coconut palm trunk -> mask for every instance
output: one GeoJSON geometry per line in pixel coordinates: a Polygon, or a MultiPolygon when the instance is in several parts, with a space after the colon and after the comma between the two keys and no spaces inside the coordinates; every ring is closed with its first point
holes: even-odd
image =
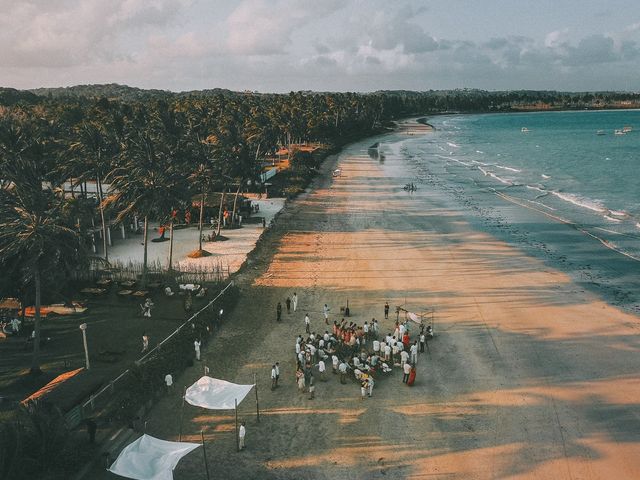
{"type": "Polygon", "coordinates": [[[34,266],[35,299],[34,331],[33,342],[34,342],[31,368],[29,373],[36,374],[41,373],[40,364],[40,359],[41,315],[40,309],[41,307],[41,281],[40,268],[37,262],[34,266]]]}
{"type": "Polygon", "coordinates": [[[223,188],[221,196],[220,204],[219,208],[218,225],[217,224],[216,238],[220,236],[222,225],[222,219],[223,207],[225,199],[225,188],[223,188]]]}
{"type": "Polygon", "coordinates": [[[144,220],[144,224],[143,243],[144,247],[143,264],[143,269],[141,283],[141,288],[144,288],[146,285],[147,277],[147,273],[148,265],[147,267],[148,257],[148,216],[145,215],[144,220]]]}
{"type": "Polygon", "coordinates": [[[99,173],[96,174],[97,187],[97,191],[99,202],[99,208],[100,212],[102,233],[103,241],[104,254],[105,262],[108,262],[108,249],[107,228],[104,211],[103,200],[103,195],[102,188],[101,177],[99,173]]]}
{"type": "Polygon", "coordinates": [[[201,196],[200,206],[199,221],[199,250],[202,251],[203,249],[202,245],[203,241],[202,239],[203,235],[203,213],[204,211],[205,193],[203,189],[201,196]]]}
{"type": "Polygon", "coordinates": [[[169,254],[168,269],[170,273],[172,270],[173,248],[174,242],[174,238],[173,234],[174,230],[174,219],[172,215],[170,222],[170,249],[169,254]]]}
{"type": "Polygon", "coordinates": [[[237,203],[238,198],[240,190],[241,190],[242,182],[240,182],[238,186],[237,190],[235,194],[233,206],[231,224],[233,226],[235,220],[237,203]]]}

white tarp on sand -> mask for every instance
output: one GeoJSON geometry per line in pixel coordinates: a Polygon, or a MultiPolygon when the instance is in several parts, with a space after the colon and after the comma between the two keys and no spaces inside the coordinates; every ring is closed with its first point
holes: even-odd
{"type": "Polygon", "coordinates": [[[203,376],[186,390],[185,400],[192,405],[217,410],[224,410],[235,409],[235,405],[236,399],[238,404],[244,399],[254,385],[240,385],[217,379],[212,378],[207,376],[203,376]]]}
{"type": "Polygon", "coordinates": [[[116,460],[108,470],[118,475],[128,478],[142,480],[173,480],[172,472],[181,458],[201,445],[197,443],[176,442],[161,440],[146,434],[124,448],[116,460]]]}
{"type": "Polygon", "coordinates": [[[407,312],[407,317],[414,322],[418,323],[422,323],[422,319],[415,313],[411,312],[407,312]]]}

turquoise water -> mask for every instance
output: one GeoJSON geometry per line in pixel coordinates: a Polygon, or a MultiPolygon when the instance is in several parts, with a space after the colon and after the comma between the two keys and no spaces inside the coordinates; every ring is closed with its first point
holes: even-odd
{"type": "Polygon", "coordinates": [[[598,111],[530,113],[522,114],[468,115],[436,117],[430,120],[437,131],[418,146],[424,161],[439,162],[449,171],[459,176],[465,174],[480,187],[494,190],[529,207],[538,209],[561,221],[570,223],[601,240],[604,246],[640,260],[640,111],[598,111]],[[615,135],[615,131],[631,126],[631,131],[623,135],[615,135]]]}
{"type": "MultiPolygon", "coordinates": [[[[583,287],[600,293],[612,303],[640,314],[640,111],[622,111],[597,111],[438,116],[428,119],[437,131],[423,135],[392,135],[381,141],[380,150],[385,168],[407,168],[407,182],[415,182],[420,192],[441,193],[440,198],[447,199],[476,226],[568,273],[583,287]],[[631,127],[631,132],[616,136],[613,131],[631,127]]],[[[415,201],[421,201],[422,195],[415,195],[415,201]]]]}

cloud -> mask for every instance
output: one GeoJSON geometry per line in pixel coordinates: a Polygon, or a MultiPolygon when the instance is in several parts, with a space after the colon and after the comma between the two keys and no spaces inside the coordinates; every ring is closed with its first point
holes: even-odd
{"type": "Polygon", "coordinates": [[[324,0],[320,1],[310,0],[243,0],[226,20],[228,35],[227,45],[230,53],[242,55],[278,55],[286,53],[286,48],[290,45],[293,32],[302,28],[310,22],[315,21],[342,8],[343,2],[336,0],[324,0]]]}
{"type": "Polygon", "coordinates": [[[393,50],[400,45],[405,53],[422,53],[436,50],[439,46],[437,40],[426,32],[421,26],[410,21],[425,10],[415,10],[410,7],[400,8],[394,15],[389,15],[383,12],[378,13],[374,18],[373,22],[367,25],[366,31],[371,40],[371,44],[374,48],[382,50],[393,50]]]}
{"type": "Polygon", "coordinates": [[[3,1],[0,5],[0,61],[4,66],[25,67],[69,67],[103,61],[109,61],[129,55],[125,48],[122,54],[118,52],[118,42],[122,33],[134,30],[139,31],[149,26],[162,27],[179,14],[181,7],[188,5],[188,1],[156,0],[151,3],[140,0],[90,0],[54,1],[48,2],[23,1],[19,2],[3,1]]]}
{"type": "Polygon", "coordinates": [[[569,47],[568,54],[563,59],[564,65],[579,66],[607,63],[615,61],[620,58],[618,53],[614,51],[614,42],[612,38],[602,35],[591,35],[581,40],[576,47],[569,47]]]}
{"type": "Polygon", "coordinates": [[[566,28],[561,30],[553,31],[547,34],[545,38],[544,45],[548,48],[556,48],[565,44],[570,29],[566,28]]]}

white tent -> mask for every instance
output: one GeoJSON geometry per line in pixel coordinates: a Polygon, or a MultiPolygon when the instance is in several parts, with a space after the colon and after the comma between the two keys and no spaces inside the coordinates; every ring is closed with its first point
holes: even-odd
{"type": "Polygon", "coordinates": [[[116,460],[108,470],[118,475],[128,478],[140,480],[173,480],[172,473],[180,459],[201,445],[196,443],[176,442],[161,440],[145,434],[124,448],[116,460]]]}
{"type": "Polygon", "coordinates": [[[238,403],[240,403],[255,385],[241,385],[214,378],[203,376],[191,386],[186,389],[185,396],[185,400],[192,405],[217,410],[228,410],[235,409],[238,403]]]}
{"type": "MultiPolygon", "coordinates": [[[[257,383],[246,385],[235,384],[224,380],[203,376],[192,385],[185,390],[183,405],[185,401],[192,405],[215,410],[235,410],[235,416],[236,445],[239,449],[238,438],[238,415],[237,406],[244,399],[251,389],[255,387],[256,399],[256,411],[258,422],[260,418],[257,387],[257,383]]],[[[182,434],[182,411],[181,409],[180,432],[180,439],[182,434]]]]}

